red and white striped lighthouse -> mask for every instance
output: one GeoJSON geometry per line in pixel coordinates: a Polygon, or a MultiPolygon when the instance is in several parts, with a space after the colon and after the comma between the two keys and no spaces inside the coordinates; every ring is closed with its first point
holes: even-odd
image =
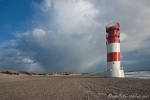
{"type": "Polygon", "coordinates": [[[120,27],[119,23],[111,23],[107,25],[106,26],[106,34],[107,32],[106,37],[107,53],[107,69],[104,74],[105,74],[105,77],[124,77],[124,71],[121,69],[120,64],[120,41],[119,36],[120,38],[120,32],[119,34],[120,27]]]}

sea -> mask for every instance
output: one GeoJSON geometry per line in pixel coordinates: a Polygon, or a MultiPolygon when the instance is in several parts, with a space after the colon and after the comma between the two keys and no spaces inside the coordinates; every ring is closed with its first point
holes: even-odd
{"type": "Polygon", "coordinates": [[[125,72],[125,77],[130,77],[133,78],[131,77],[136,78],[149,79],[150,79],[150,71],[134,71],[130,72],[125,72]]]}

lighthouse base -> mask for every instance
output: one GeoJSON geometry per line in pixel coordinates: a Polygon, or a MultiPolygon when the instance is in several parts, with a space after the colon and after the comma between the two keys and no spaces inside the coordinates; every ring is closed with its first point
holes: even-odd
{"type": "Polygon", "coordinates": [[[119,77],[124,78],[124,70],[113,70],[111,71],[105,71],[104,74],[105,77],[119,77]]]}

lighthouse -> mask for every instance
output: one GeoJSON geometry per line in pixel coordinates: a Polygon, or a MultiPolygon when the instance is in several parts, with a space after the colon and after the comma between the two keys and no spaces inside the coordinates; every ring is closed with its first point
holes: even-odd
{"type": "Polygon", "coordinates": [[[122,67],[120,67],[121,63],[120,65],[120,41],[119,37],[120,39],[120,34],[119,32],[120,28],[120,24],[118,23],[109,23],[111,24],[107,24],[106,27],[106,37],[107,53],[107,68],[104,74],[105,77],[124,77],[124,71],[122,67]]]}

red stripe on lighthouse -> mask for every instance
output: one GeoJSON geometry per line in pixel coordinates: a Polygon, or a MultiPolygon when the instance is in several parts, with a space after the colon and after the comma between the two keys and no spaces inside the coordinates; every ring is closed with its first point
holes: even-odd
{"type": "Polygon", "coordinates": [[[108,39],[107,38],[106,45],[112,43],[120,43],[120,39],[117,37],[112,37],[108,39]]]}
{"type": "Polygon", "coordinates": [[[110,52],[112,53],[107,53],[107,62],[116,61],[120,61],[120,52],[110,52]]]}

